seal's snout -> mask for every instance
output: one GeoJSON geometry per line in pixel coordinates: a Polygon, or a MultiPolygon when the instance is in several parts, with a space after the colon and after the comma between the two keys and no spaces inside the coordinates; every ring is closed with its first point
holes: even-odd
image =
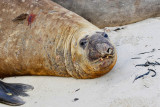
{"type": "Polygon", "coordinates": [[[112,47],[106,43],[101,43],[103,44],[97,44],[96,46],[96,50],[100,53],[102,57],[106,57],[112,55],[113,55],[114,51],[113,53],[114,49],[113,51],[113,47],[112,47]]]}
{"type": "Polygon", "coordinates": [[[90,60],[94,61],[94,60],[107,58],[108,59],[114,57],[114,46],[111,44],[107,34],[103,32],[97,32],[89,38],[89,42],[88,46],[89,50],[89,54],[88,55],[90,60]]]}

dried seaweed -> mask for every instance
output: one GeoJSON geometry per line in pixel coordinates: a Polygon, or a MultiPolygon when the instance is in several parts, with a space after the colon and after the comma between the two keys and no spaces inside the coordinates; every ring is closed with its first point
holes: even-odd
{"type": "Polygon", "coordinates": [[[76,92],[80,90],[80,88],[76,90],[74,91],[76,92]]]}
{"type": "Polygon", "coordinates": [[[151,71],[155,74],[150,76],[154,77],[156,76],[156,71],[152,69],[148,69],[149,73],[151,71]]]}
{"type": "Polygon", "coordinates": [[[152,69],[148,69],[148,72],[139,76],[136,76],[135,80],[134,78],[133,84],[134,82],[135,81],[140,78],[143,78],[145,76],[149,75],[149,74],[151,71],[155,74],[150,76],[153,77],[157,76],[156,75],[156,71],[152,69]]]}
{"type": "Polygon", "coordinates": [[[124,27],[120,28],[117,28],[112,31],[118,31],[125,28],[122,28],[124,27]]]}
{"type": "Polygon", "coordinates": [[[150,50],[152,51],[140,53],[138,55],[149,53],[151,53],[155,51],[155,49],[150,50]]]}
{"type": "Polygon", "coordinates": [[[151,66],[160,65],[160,63],[156,61],[154,62],[150,62],[148,61],[144,64],[138,64],[135,66],[145,66],[143,67],[151,66]]]}

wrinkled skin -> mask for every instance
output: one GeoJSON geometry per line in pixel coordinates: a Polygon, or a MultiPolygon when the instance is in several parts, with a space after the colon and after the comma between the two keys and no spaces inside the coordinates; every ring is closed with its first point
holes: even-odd
{"type": "MultiPolygon", "coordinates": [[[[67,10],[64,8],[49,0],[12,0],[0,0],[0,65],[0,77],[2,78],[12,76],[31,75],[71,77],[83,79],[91,78],[95,78],[105,74],[111,70],[115,64],[117,59],[116,52],[114,47],[110,41],[107,34],[83,18],[72,12],[67,10]],[[34,20],[29,19],[31,15],[34,16],[34,20]]],[[[21,105],[25,102],[17,96],[26,96],[26,91],[34,88],[28,85],[22,84],[11,84],[5,83],[0,81],[0,102],[11,105],[21,105]]]]}

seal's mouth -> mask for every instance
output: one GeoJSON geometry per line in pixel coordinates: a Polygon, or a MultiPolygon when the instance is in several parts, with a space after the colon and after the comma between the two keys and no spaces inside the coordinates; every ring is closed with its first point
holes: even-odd
{"type": "Polygon", "coordinates": [[[114,54],[112,55],[108,55],[102,56],[96,60],[93,61],[93,63],[100,63],[109,59],[113,59],[114,58],[114,54]]]}
{"type": "Polygon", "coordinates": [[[102,61],[105,59],[109,59],[115,57],[112,55],[106,55],[104,56],[100,58],[98,58],[102,61]]]}

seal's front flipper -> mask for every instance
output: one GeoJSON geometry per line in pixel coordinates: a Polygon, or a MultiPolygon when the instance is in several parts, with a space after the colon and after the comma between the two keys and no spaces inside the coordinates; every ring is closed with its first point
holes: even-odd
{"type": "Polygon", "coordinates": [[[16,106],[24,104],[25,102],[20,98],[17,96],[27,96],[29,95],[25,93],[26,91],[33,90],[33,87],[29,85],[17,83],[5,83],[1,81],[0,82],[0,102],[3,103],[10,105],[16,105],[16,106]]]}

